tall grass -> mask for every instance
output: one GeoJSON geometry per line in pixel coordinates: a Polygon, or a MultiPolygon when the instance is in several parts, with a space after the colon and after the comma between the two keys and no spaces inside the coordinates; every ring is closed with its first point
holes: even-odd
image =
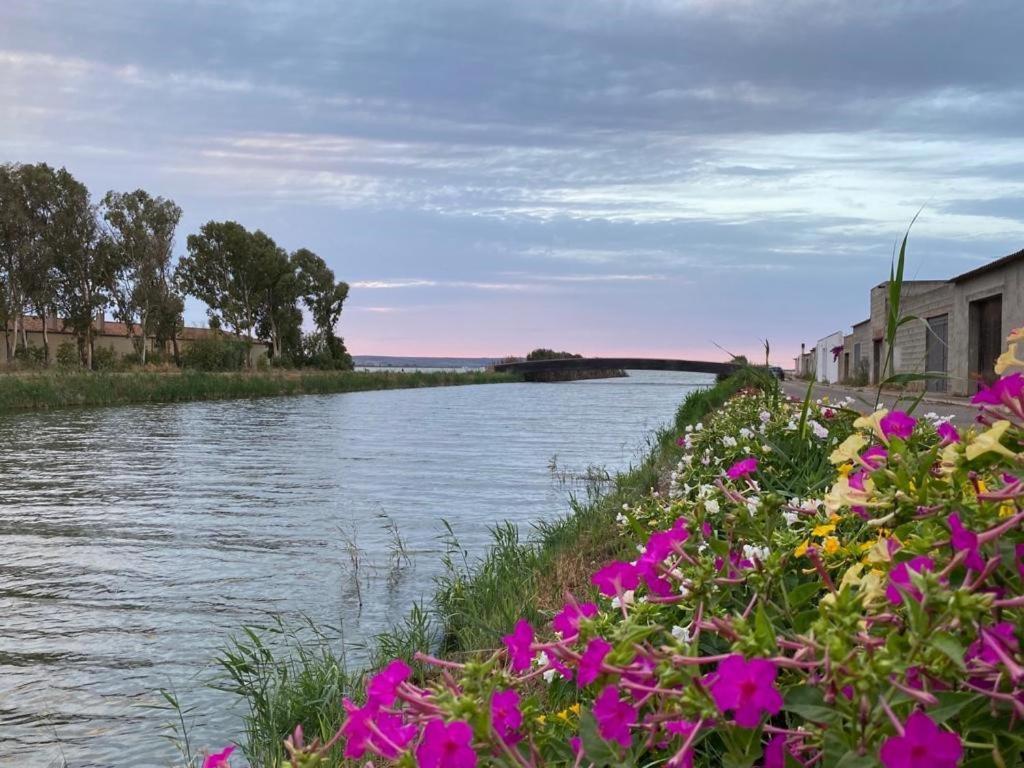
{"type": "Polygon", "coordinates": [[[521,380],[513,375],[479,371],[447,372],[278,371],[246,373],[216,373],[192,371],[170,372],[143,371],[122,373],[56,372],[0,375],[0,413],[28,410],[42,410],[69,407],[245,398],[285,395],[322,394],[376,390],[509,382],[521,380]]]}

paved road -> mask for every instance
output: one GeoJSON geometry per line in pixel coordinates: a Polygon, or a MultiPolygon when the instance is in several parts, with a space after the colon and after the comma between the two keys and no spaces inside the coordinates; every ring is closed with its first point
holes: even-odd
{"type": "MultiPolygon", "coordinates": [[[[977,407],[971,405],[967,399],[947,396],[925,397],[914,412],[920,414],[934,411],[941,416],[955,415],[954,423],[960,425],[972,424],[978,412],[977,407]]],[[[870,388],[860,388],[837,385],[814,384],[813,398],[817,399],[827,395],[832,400],[841,399],[848,396],[854,398],[853,408],[866,412],[873,410],[877,390],[870,388]]],[[[783,392],[802,401],[806,394],[808,382],[797,380],[787,380],[782,383],[783,392]]],[[[883,393],[882,401],[885,407],[891,408],[897,396],[883,393]]],[[[905,407],[909,407],[910,401],[904,396],[901,404],[905,407]]]]}

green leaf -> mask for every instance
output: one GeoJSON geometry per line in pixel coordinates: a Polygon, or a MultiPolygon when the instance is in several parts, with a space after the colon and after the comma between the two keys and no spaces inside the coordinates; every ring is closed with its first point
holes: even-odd
{"type": "Polygon", "coordinates": [[[763,604],[759,604],[755,614],[755,636],[762,648],[767,651],[777,649],[776,640],[776,633],[765,611],[763,604]]]}
{"type": "Polygon", "coordinates": [[[966,666],[964,660],[965,649],[959,641],[947,633],[940,632],[933,634],[929,640],[929,645],[942,653],[957,665],[961,670],[966,671],[966,666]]]}
{"type": "Polygon", "coordinates": [[[960,692],[941,692],[936,694],[940,705],[928,710],[927,714],[937,723],[942,723],[959,713],[964,707],[980,698],[979,694],[960,692]]]}
{"type": "Polygon", "coordinates": [[[825,704],[823,692],[819,688],[807,687],[799,687],[791,690],[786,694],[783,709],[798,715],[812,722],[831,723],[837,719],[838,713],[836,709],[825,704]]]}
{"type": "Polygon", "coordinates": [[[820,592],[823,586],[820,582],[806,582],[795,587],[788,592],[789,602],[790,607],[794,609],[799,608],[820,592]]]}
{"type": "Polygon", "coordinates": [[[874,768],[878,765],[878,761],[876,757],[872,755],[861,755],[852,751],[847,753],[835,764],[835,768],[874,768]]]}

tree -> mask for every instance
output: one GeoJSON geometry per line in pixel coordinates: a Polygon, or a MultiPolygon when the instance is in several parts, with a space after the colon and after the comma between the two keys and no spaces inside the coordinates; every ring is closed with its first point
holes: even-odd
{"type": "Polygon", "coordinates": [[[141,363],[146,364],[146,338],[155,333],[155,314],[165,313],[176,304],[168,293],[172,289],[171,266],[175,231],[182,215],[181,209],[173,201],[158,197],[154,198],[142,189],[127,193],[107,192],[102,201],[102,211],[112,252],[114,275],[112,296],[115,317],[126,325],[128,338],[133,337],[137,322],[141,337],[136,341],[141,363]]]}
{"type": "Polygon", "coordinates": [[[31,238],[27,203],[20,166],[12,164],[0,165],[0,287],[3,291],[3,298],[0,304],[0,319],[4,324],[6,356],[8,361],[12,360],[17,349],[19,329],[26,344],[23,322],[28,306],[28,299],[25,289],[25,276],[29,268],[28,242],[31,238]]]}
{"type": "Polygon", "coordinates": [[[185,292],[205,302],[211,325],[227,325],[236,335],[243,335],[251,342],[261,300],[258,266],[254,257],[252,236],[241,224],[232,221],[220,222],[211,221],[200,228],[200,233],[187,238],[188,255],[180,260],[176,274],[179,283],[185,292]]]}
{"type": "Polygon", "coordinates": [[[346,282],[335,282],[335,275],[322,258],[308,249],[299,249],[291,257],[297,271],[300,295],[328,349],[335,359],[347,359],[348,355],[343,340],[335,335],[335,329],[350,288],[346,282]]]}
{"type": "Polygon", "coordinates": [[[260,297],[257,331],[258,338],[269,342],[272,356],[277,359],[282,358],[283,336],[293,336],[301,324],[301,313],[297,311],[296,304],[300,287],[295,267],[285,250],[277,246],[274,240],[258,229],[252,236],[253,255],[260,297]]]}
{"type": "Polygon", "coordinates": [[[47,230],[46,241],[52,255],[58,276],[56,303],[63,317],[64,325],[75,333],[85,365],[92,369],[94,346],[94,323],[110,303],[110,292],[114,281],[115,251],[112,243],[99,229],[96,207],[91,203],[88,189],[62,168],[56,172],[51,214],[47,230]]]}

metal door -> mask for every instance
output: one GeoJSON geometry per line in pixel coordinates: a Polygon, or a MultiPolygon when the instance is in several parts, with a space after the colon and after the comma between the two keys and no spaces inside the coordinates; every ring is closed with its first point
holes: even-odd
{"type": "MultiPolygon", "coordinates": [[[[927,318],[926,345],[926,372],[946,374],[948,370],[948,314],[927,318]]],[[[947,380],[943,378],[931,378],[926,381],[926,391],[937,392],[945,392],[947,388],[947,380]]]]}

